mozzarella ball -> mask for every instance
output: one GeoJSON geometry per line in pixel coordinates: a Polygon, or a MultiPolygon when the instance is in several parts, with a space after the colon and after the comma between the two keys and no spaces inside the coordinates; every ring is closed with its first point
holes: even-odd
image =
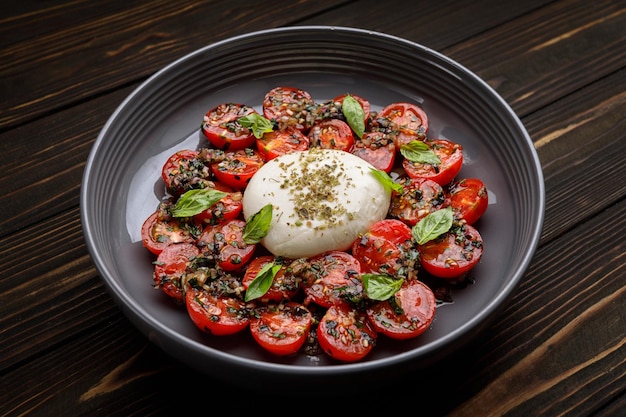
{"type": "Polygon", "coordinates": [[[348,249],[359,235],[366,232],[372,224],[386,217],[390,203],[390,191],[379,182],[372,172],[374,166],[359,157],[344,151],[314,148],[307,151],[294,152],[280,156],[265,163],[252,178],[247,186],[243,197],[243,215],[247,220],[268,204],[272,205],[273,213],[269,231],[260,243],[273,254],[292,259],[313,256],[327,251],[348,249]]]}

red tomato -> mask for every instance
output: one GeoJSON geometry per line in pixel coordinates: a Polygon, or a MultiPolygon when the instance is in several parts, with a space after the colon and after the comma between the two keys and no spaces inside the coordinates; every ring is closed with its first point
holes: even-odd
{"type": "Polygon", "coordinates": [[[416,139],[420,140],[425,138],[428,131],[428,117],[422,108],[412,103],[399,102],[390,104],[382,109],[378,114],[378,117],[386,118],[394,125],[394,129],[398,131],[396,140],[397,150],[402,145],[416,139]]]}
{"type": "Polygon", "coordinates": [[[192,259],[200,254],[199,249],[192,243],[179,243],[177,244],[171,244],[164,248],[157,258],[155,265],[153,278],[156,286],[161,289],[164,293],[178,301],[183,302],[183,285],[182,280],[192,259]]]}
{"type": "Polygon", "coordinates": [[[302,276],[303,281],[302,283],[306,296],[305,305],[311,301],[323,307],[328,307],[336,303],[344,302],[348,298],[361,296],[363,291],[362,282],[360,278],[361,267],[359,261],[347,252],[339,251],[332,251],[313,257],[309,261],[309,266],[302,276]]]}
{"type": "Polygon", "coordinates": [[[444,207],[448,204],[446,199],[446,195],[443,187],[433,180],[420,178],[413,178],[403,177],[397,181],[404,186],[402,193],[392,193],[389,211],[390,216],[398,219],[413,227],[420,220],[430,213],[444,207]]]}
{"type": "Polygon", "coordinates": [[[407,339],[416,337],[428,329],[434,319],[436,308],[436,298],[433,292],[427,285],[416,279],[405,280],[399,291],[394,294],[392,303],[388,300],[376,303],[367,309],[367,314],[374,328],[380,333],[394,339],[407,339]]]}
{"type": "Polygon", "coordinates": [[[307,131],[310,127],[314,118],[315,108],[315,103],[310,94],[306,91],[294,87],[280,86],[268,91],[264,97],[262,104],[264,117],[278,124],[279,131],[290,126],[302,131],[307,131]]]}
{"type": "Polygon", "coordinates": [[[407,175],[413,178],[428,178],[444,186],[450,183],[457,176],[461,169],[463,164],[463,153],[461,145],[445,139],[435,139],[437,140],[424,141],[440,159],[441,164],[433,165],[426,163],[412,162],[407,159],[403,159],[403,167],[407,175]]]}
{"type": "Polygon", "coordinates": [[[396,150],[396,146],[391,136],[381,131],[366,132],[360,140],[356,140],[352,153],[370,163],[376,168],[389,173],[393,167],[395,160],[396,150]]]}
{"type": "Polygon", "coordinates": [[[229,187],[219,182],[214,182],[214,189],[228,193],[226,196],[209,208],[194,216],[194,218],[201,222],[213,224],[225,220],[230,220],[238,217],[243,210],[242,195],[241,191],[236,191],[229,187]]]}
{"type": "Polygon", "coordinates": [[[212,145],[220,149],[229,150],[237,150],[252,146],[255,142],[255,138],[252,131],[239,123],[238,119],[253,113],[257,113],[253,107],[245,105],[232,103],[223,103],[208,111],[203,118],[202,127],[202,131],[212,145]]]}
{"type": "Polygon", "coordinates": [[[167,190],[174,195],[179,195],[191,189],[206,188],[213,186],[210,180],[211,173],[210,168],[204,159],[199,156],[199,152],[192,150],[182,150],[171,155],[162,167],[161,175],[167,190]]]}
{"type": "Polygon", "coordinates": [[[196,287],[191,285],[187,285],[185,296],[185,303],[188,314],[194,324],[203,331],[217,336],[234,334],[239,332],[249,326],[250,319],[248,310],[244,301],[234,297],[214,295],[200,287],[196,287]]]}
{"type": "Polygon", "coordinates": [[[353,150],[355,140],[350,126],[344,121],[337,119],[325,119],[314,124],[309,133],[309,139],[311,143],[325,149],[335,149],[350,152],[353,150]]]}
{"type": "Polygon", "coordinates": [[[268,161],[278,156],[295,151],[303,151],[309,149],[309,138],[300,131],[292,127],[287,127],[287,128],[266,133],[255,142],[259,153],[264,160],[268,161]]]}
{"type": "Polygon", "coordinates": [[[163,211],[158,209],[145,220],[142,226],[141,233],[143,246],[147,248],[152,254],[158,255],[170,244],[187,242],[188,243],[194,242],[198,235],[201,233],[202,229],[198,224],[184,221],[171,217],[166,217],[163,211]]]}
{"type": "MultiPolygon", "coordinates": [[[[261,302],[275,301],[279,302],[284,300],[291,299],[297,294],[300,288],[300,280],[292,273],[288,269],[287,265],[282,265],[281,268],[274,277],[272,284],[267,292],[260,299],[261,302]]],[[[267,264],[276,260],[274,256],[270,255],[262,255],[251,260],[246,269],[242,282],[243,286],[247,290],[250,284],[256,277],[262,268],[267,264]]]]}
{"type": "Polygon", "coordinates": [[[244,190],[252,177],[264,163],[262,156],[254,148],[246,148],[238,150],[226,152],[222,161],[215,162],[211,165],[215,178],[224,184],[237,190],[244,190]]]}
{"type": "Polygon", "coordinates": [[[308,337],[313,320],[313,316],[309,310],[301,304],[294,302],[287,302],[278,304],[272,303],[255,309],[250,321],[250,330],[253,337],[260,346],[266,350],[276,355],[285,356],[296,353],[304,344],[308,337]]]}
{"type": "Polygon", "coordinates": [[[411,241],[412,237],[411,228],[402,221],[394,219],[384,219],[373,224],[367,232],[355,240],[352,247],[352,254],[359,261],[363,272],[385,274],[393,276],[397,274],[404,264],[403,244],[407,241],[411,241]]]}
{"type": "Polygon", "coordinates": [[[321,348],[331,357],[337,360],[347,362],[354,362],[362,359],[372,350],[376,343],[377,337],[377,333],[370,322],[366,314],[355,309],[346,304],[338,304],[330,307],[320,321],[317,330],[318,341],[321,348]]]}
{"type": "Polygon", "coordinates": [[[333,99],[333,102],[338,103],[341,105],[343,104],[343,101],[346,96],[349,95],[355,99],[361,106],[363,110],[364,114],[364,120],[366,123],[370,116],[371,107],[369,101],[363,98],[353,94],[343,94],[333,99]]]}
{"type": "Polygon", "coordinates": [[[483,182],[477,178],[466,178],[452,183],[448,188],[450,205],[453,209],[457,218],[464,221],[468,224],[473,224],[484,214],[488,206],[488,194],[487,189],[483,182]]]}
{"type": "Polygon", "coordinates": [[[232,220],[224,221],[214,225],[207,226],[197,240],[197,244],[200,248],[205,256],[214,256],[219,266],[226,271],[240,271],[252,258],[256,248],[256,244],[248,244],[244,242],[242,237],[246,222],[240,219],[234,219],[232,220]]]}
{"type": "Polygon", "coordinates": [[[461,277],[474,267],[479,261],[483,252],[483,241],[481,236],[477,230],[472,226],[468,224],[458,226],[454,226],[446,233],[441,236],[422,245],[418,245],[422,266],[427,272],[436,277],[450,279],[461,277]]]}

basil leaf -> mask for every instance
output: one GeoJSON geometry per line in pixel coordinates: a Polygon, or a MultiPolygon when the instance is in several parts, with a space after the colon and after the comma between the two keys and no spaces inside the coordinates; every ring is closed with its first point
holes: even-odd
{"type": "Polygon", "coordinates": [[[363,135],[365,130],[365,114],[363,109],[358,101],[353,97],[347,94],[342,101],[342,112],[345,117],[348,124],[357,135],[360,139],[363,135]]]}
{"type": "Polygon", "coordinates": [[[262,238],[266,236],[269,230],[273,212],[273,205],[268,204],[263,207],[256,213],[248,219],[242,235],[243,241],[248,244],[256,244],[260,242],[262,238]]]}
{"type": "Polygon", "coordinates": [[[237,120],[242,127],[248,128],[252,130],[253,134],[257,139],[262,137],[264,133],[268,133],[273,131],[273,125],[271,121],[262,116],[257,113],[252,113],[237,119],[237,120]]]}
{"type": "Polygon", "coordinates": [[[402,193],[404,188],[401,184],[394,182],[392,179],[385,171],[374,168],[371,168],[371,171],[374,176],[386,189],[390,191],[394,191],[398,193],[402,193]]]}
{"type": "Polygon", "coordinates": [[[420,245],[422,245],[430,241],[449,231],[453,222],[453,212],[451,207],[446,207],[446,208],[435,211],[429,214],[419,221],[412,229],[412,235],[414,240],[420,245]]]}
{"type": "Polygon", "coordinates": [[[363,285],[368,297],[373,300],[383,301],[388,299],[394,295],[401,287],[404,279],[397,279],[386,275],[370,274],[362,274],[363,285]]]}
{"type": "Polygon", "coordinates": [[[246,302],[263,296],[270,288],[276,275],[282,266],[273,262],[269,262],[263,266],[254,279],[249,285],[245,295],[245,300],[246,302]]]}
{"type": "Polygon", "coordinates": [[[441,165],[441,160],[427,144],[418,140],[414,140],[400,147],[400,152],[404,157],[412,162],[419,163],[434,165],[441,165]]]}
{"type": "Polygon", "coordinates": [[[209,208],[223,198],[228,195],[227,193],[210,188],[190,190],[181,195],[172,209],[171,212],[174,217],[188,217],[193,216],[209,208]]]}

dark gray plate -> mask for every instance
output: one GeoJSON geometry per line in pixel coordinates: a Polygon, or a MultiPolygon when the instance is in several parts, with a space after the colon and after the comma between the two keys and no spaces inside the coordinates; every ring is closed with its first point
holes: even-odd
{"type": "Polygon", "coordinates": [[[290,27],[257,32],[221,41],[189,54],[161,70],[135,90],[112,115],[98,137],[87,162],[82,185],[81,212],[86,243],[95,264],[110,293],[127,316],[148,338],[174,357],[209,374],[237,381],[253,372],[258,377],[293,379],[315,382],[330,378],[362,379],[427,365],[460,347],[482,329],[500,311],[520,281],[536,249],[544,218],[544,187],[541,167],[531,140],[514,112],[487,84],[459,64],[430,49],[396,37],[357,29],[333,27],[290,27]],[[480,177],[489,188],[490,204],[487,213],[476,225],[485,240],[485,252],[480,264],[471,272],[476,283],[453,293],[454,303],[440,306],[431,329],[417,339],[401,342],[381,339],[371,355],[360,364],[335,363],[324,357],[274,357],[259,349],[247,333],[230,337],[212,337],[197,330],[184,311],[152,287],[152,257],[140,242],[140,229],[144,220],[155,210],[164,190],[159,178],[162,165],[172,152],[205,143],[198,131],[205,111],[225,101],[254,105],[259,111],[263,96],[271,87],[290,85],[309,91],[318,102],[347,92],[367,98],[375,111],[394,101],[418,102],[430,116],[430,137],[445,137],[463,144],[466,159],[460,177],[480,177]]]}

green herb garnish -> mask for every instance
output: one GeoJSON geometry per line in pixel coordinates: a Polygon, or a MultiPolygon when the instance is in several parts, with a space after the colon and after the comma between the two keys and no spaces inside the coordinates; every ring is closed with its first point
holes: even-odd
{"type": "Polygon", "coordinates": [[[372,274],[362,274],[363,285],[368,297],[373,300],[383,301],[388,299],[394,295],[401,287],[404,279],[397,279],[386,275],[372,274]]]}
{"type": "Polygon", "coordinates": [[[400,184],[394,181],[385,171],[374,168],[370,168],[372,173],[377,180],[388,190],[397,192],[402,194],[404,187],[400,184]]]}
{"type": "Polygon", "coordinates": [[[355,98],[350,95],[346,95],[342,102],[342,112],[348,124],[360,139],[363,135],[365,130],[365,114],[363,109],[359,102],[355,98]]]}
{"type": "Polygon", "coordinates": [[[400,152],[404,157],[412,162],[417,163],[427,164],[434,165],[441,165],[441,160],[427,144],[418,140],[414,140],[400,147],[400,152]]]}
{"type": "Polygon", "coordinates": [[[181,195],[172,209],[171,214],[175,217],[188,217],[196,215],[209,208],[227,195],[227,193],[210,188],[190,190],[181,195]]]}
{"type": "Polygon", "coordinates": [[[449,231],[453,222],[453,212],[451,207],[446,207],[446,208],[434,211],[423,218],[412,228],[412,235],[414,240],[420,245],[422,245],[432,240],[449,231]]]}
{"type": "Polygon", "coordinates": [[[276,275],[282,266],[273,262],[267,262],[261,269],[253,280],[249,285],[246,292],[245,297],[246,302],[263,296],[270,288],[276,275]]]}
{"type": "Polygon", "coordinates": [[[273,125],[271,121],[262,116],[257,113],[252,113],[237,119],[237,120],[242,127],[248,128],[252,130],[253,134],[257,139],[262,137],[265,133],[269,133],[273,131],[273,125]]]}
{"type": "Polygon", "coordinates": [[[246,244],[257,244],[268,234],[273,212],[273,207],[271,204],[267,204],[256,213],[248,219],[242,235],[243,239],[246,244]]]}

